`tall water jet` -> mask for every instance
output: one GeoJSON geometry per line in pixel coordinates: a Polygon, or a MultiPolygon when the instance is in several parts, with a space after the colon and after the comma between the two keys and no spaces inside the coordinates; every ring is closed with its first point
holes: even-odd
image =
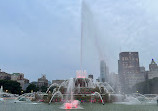
{"type": "Polygon", "coordinates": [[[0,93],[4,92],[3,91],[3,86],[1,86],[0,93]]]}
{"type": "Polygon", "coordinates": [[[69,102],[73,101],[73,94],[74,84],[73,79],[72,77],[69,81],[66,93],[67,94],[66,97],[66,102],[69,102]]]}
{"type": "Polygon", "coordinates": [[[1,86],[0,93],[0,101],[3,101],[3,98],[1,98],[1,94],[3,93],[3,86],[1,86]]]}
{"type": "Polygon", "coordinates": [[[82,58],[83,54],[83,48],[82,50],[83,46],[82,47],[83,43],[83,1],[81,0],[81,11],[80,9],[81,13],[81,19],[80,17],[81,21],[81,37],[80,46],[81,44],[80,49],[80,70],[82,70],[82,62],[83,56],[82,58]]]}

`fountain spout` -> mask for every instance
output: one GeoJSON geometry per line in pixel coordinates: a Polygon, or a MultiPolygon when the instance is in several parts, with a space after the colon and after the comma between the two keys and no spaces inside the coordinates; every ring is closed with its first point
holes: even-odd
{"type": "Polygon", "coordinates": [[[103,105],[104,105],[104,103],[103,99],[100,94],[101,93],[95,92],[91,95],[98,96],[99,96],[101,100],[103,105]]]}

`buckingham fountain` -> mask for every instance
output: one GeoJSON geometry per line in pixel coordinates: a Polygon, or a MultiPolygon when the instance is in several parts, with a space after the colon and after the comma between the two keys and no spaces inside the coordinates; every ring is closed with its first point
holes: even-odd
{"type": "MultiPolygon", "coordinates": [[[[62,102],[61,109],[83,109],[83,107],[79,104],[82,103],[99,103],[104,105],[106,103],[110,103],[129,104],[140,104],[149,102],[149,99],[146,97],[142,95],[135,94],[131,95],[121,94],[117,94],[114,90],[109,83],[105,82],[95,82],[91,79],[86,77],[87,72],[84,70],[82,70],[82,56],[83,50],[82,52],[83,44],[83,39],[85,31],[86,30],[90,28],[89,26],[87,29],[87,24],[85,25],[86,22],[90,23],[89,21],[94,21],[90,19],[94,18],[86,17],[91,13],[86,4],[82,1],[81,14],[81,70],[76,71],[76,76],[75,78],[71,78],[66,80],[60,84],[55,83],[50,86],[43,97],[43,101],[50,104],[56,102],[62,102]],[[83,18],[89,18],[88,21],[85,22],[85,20],[83,23],[83,18]]],[[[88,32],[94,34],[89,34],[91,35],[95,35],[92,30],[88,32]]],[[[158,96],[154,97],[157,98],[157,97],[158,96]]]]}
{"type": "MultiPolygon", "coordinates": [[[[117,107],[115,105],[116,104],[137,105],[156,104],[156,101],[158,97],[158,95],[143,95],[138,93],[132,94],[117,94],[108,82],[94,82],[91,78],[87,78],[87,74],[86,70],[82,70],[82,47],[83,35],[83,31],[85,28],[83,26],[83,21],[81,21],[81,70],[76,71],[76,76],[75,78],[71,78],[66,80],[60,84],[55,83],[50,86],[45,93],[39,92],[26,93],[16,98],[14,102],[18,110],[16,111],[22,111],[26,106],[26,111],[27,111],[27,105],[30,105],[28,104],[22,104],[20,103],[24,101],[24,103],[28,102],[28,103],[33,101],[37,103],[43,102],[48,104],[42,104],[41,106],[41,110],[44,107],[49,109],[52,106],[49,104],[60,103],[60,107],[53,110],[68,109],[84,109],[85,107],[88,109],[89,107],[90,111],[103,110],[109,111],[109,109],[108,108],[106,109],[105,107],[109,107],[111,108],[111,104],[105,105],[104,104],[108,103],[112,103],[112,107],[116,107],[115,111],[127,111],[127,108],[124,106],[126,105],[117,107]],[[82,102],[88,105],[87,106],[82,106],[82,102]],[[22,106],[21,110],[19,107],[22,105],[22,106]],[[94,108],[90,110],[90,108],[92,107],[94,108]],[[87,104],[88,103],[92,103],[92,104],[87,104]],[[95,103],[100,103],[98,104],[94,104],[95,103]],[[122,109],[120,108],[125,108],[126,109],[122,109]]],[[[82,7],[81,12],[87,11],[83,14],[86,15],[88,11],[86,10],[87,8],[85,3],[82,3],[82,7]],[[84,5],[84,10],[83,8],[84,5]]],[[[3,87],[2,86],[0,90],[0,94],[1,96],[4,92],[3,91],[3,87]]],[[[30,106],[33,110],[35,107],[35,111],[39,110],[39,108],[37,107],[30,106]]],[[[4,99],[0,96],[0,97],[0,101],[4,101],[4,99]]],[[[145,111],[141,109],[141,106],[139,106],[140,111],[145,111]]],[[[10,107],[13,105],[7,105],[10,107]]],[[[133,106],[129,111],[132,110],[133,106]]],[[[144,109],[147,111],[149,110],[144,109]]],[[[6,104],[2,105],[5,106],[5,105],[6,104]]],[[[81,16],[82,18],[82,13],[81,16]]]]}
{"type": "Polygon", "coordinates": [[[115,92],[111,86],[107,83],[106,82],[102,83],[103,82],[98,82],[94,83],[92,79],[86,77],[86,71],[80,70],[78,71],[76,71],[76,78],[71,78],[67,80],[66,80],[62,83],[60,85],[55,83],[50,86],[47,91],[48,95],[47,97],[43,97],[46,99],[44,101],[48,102],[50,104],[53,102],[63,102],[63,105],[60,107],[63,109],[82,109],[82,107],[80,105],[80,101],[81,103],[86,102],[97,103],[101,103],[104,105],[105,103],[109,103],[113,101],[114,101],[114,96],[115,92]],[[53,89],[51,93],[51,91],[52,87],[53,89]]]}
{"type": "Polygon", "coordinates": [[[117,94],[112,87],[108,83],[104,82],[92,82],[94,81],[90,78],[87,78],[86,75],[86,71],[80,70],[78,71],[76,71],[76,76],[75,78],[71,78],[66,80],[60,84],[55,83],[50,86],[46,92],[47,94],[44,96],[43,97],[44,102],[49,103],[49,104],[53,103],[53,104],[58,102],[63,104],[59,107],[62,109],[83,109],[82,105],[79,103],[100,103],[100,105],[103,104],[103,105],[107,103],[119,104],[132,105],[137,105],[156,104],[156,101],[158,96],[156,95],[143,95],[138,93],[128,94],[117,94]]]}
{"type": "Polygon", "coordinates": [[[86,3],[85,5],[84,1],[81,1],[82,6],[81,7],[81,56],[80,54],[81,60],[81,70],[76,71],[76,77],[65,80],[64,82],[60,84],[56,84],[56,83],[51,85],[46,92],[49,95],[44,96],[44,101],[50,104],[53,102],[63,102],[63,105],[60,107],[63,109],[82,109],[82,106],[81,108],[80,103],[87,102],[96,103],[98,102],[103,104],[103,106],[106,102],[110,102],[113,100],[110,100],[114,97],[111,95],[115,93],[113,89],[108,83],[104,82],[105,83],[99,82],[94,83],[92,79],[86,77],[87,72],[84,70],[82,70],[82,57],[83,49],[82,51],[83,45],[84,29],[85,29],[83,21],[84,16],[87,12],[86,3]]]}

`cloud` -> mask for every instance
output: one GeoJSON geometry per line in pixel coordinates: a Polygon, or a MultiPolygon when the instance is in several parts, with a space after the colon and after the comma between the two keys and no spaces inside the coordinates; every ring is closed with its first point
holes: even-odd
{"type": "MultiPolygon", "coordinates": [[[[149,64],[152,57],[156,58],[158,57],[154,49],[157,43],[157,36],[158,34],[156,30],[158,24],[157,20],[157,15],[158,9],[155,4],[158,2],[153,0],[151,4],[148,0],[144,1],[145,0],[127,0],[129,1],[123,0],[117,0],[119,1],[111,0],[103,0],[93,1],[87,0],[88,7],[90,7],[91,13],[92,13],[90,18],[86,17],[85,19],[90,19],[88,20],[84,20],[87,22],[91,21],[93,23],[87,23],[90,24],[88,29],[90,34],[89,35],[89,41],[90,41],[92,34],[97,33],[97,37],[95,37],[98,45],[97,46],[93,43],[94,46],[100,48],[96,48],[96,50],[98,50],[98,56],[100,56],[104,55],[105,60],[109,66],[111,71],[113,71],[117,72],[117,68],[118,66],[117,62],[118,58],[118,55],[120,51],[138,51],[140,54],[140,63],[144,65],[148,68],[148,64],[149,64]]],[[[93,53],[96,53],[96,51],[93,51],[93,53]]],[[[94,50],[95,49],[90,49],[90,50],[94,50]]]]}
{"type": "MultiPolygon", "coordinates": [[[[25,73],[26,77],[30,78],[31,80],[36,79],[43,73],[47,75],[49,79],[62,79],[66,77],[75,77],[75,70],[80,69],[80,57],[81,17],[81,2],[77,0],[35,0],[31,1],[25,0],[9,1],[2,0],[0,4],[0,36],[1,42],[0,46],[1,56],[0,60],[1,62],[0,67],[9,72],[21,72],[25,73]]],[[[141,65],[145,65],[147,68],[152,58],[158,58],[155,48],[157,45],[157,40],[158,14],[157,16],[158,9],[156,5],[158,1],[154,0],[108,0],[84,0],[85,6],[83,12],[84,15],[83,20],[83,29],[84,34],[83,43],[83,67],[90,73],[94,74],[95,78],[99,76],[99,59],[105,59],[111,70],[117,72],[117,65],[118,55],[120,51],[139,51],[141,65]]]]}

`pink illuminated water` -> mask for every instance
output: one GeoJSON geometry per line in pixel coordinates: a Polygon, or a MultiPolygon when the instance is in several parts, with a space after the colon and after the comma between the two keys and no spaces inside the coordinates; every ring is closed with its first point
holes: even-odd
{"type": "Polygon", "coordinates": [[[69,103],[70,102],[65,103],[64,105],[65,109],[77,109],[79,104],[79,101],[77,100],[73,100],[73,101],[69,103]]]}
{"type": "Polygon", "coordinates": [[[76,78],[86,78],[86,74],[87,74],[86,70],[79,70],[77,71],[76,72],[76,78]]]}

